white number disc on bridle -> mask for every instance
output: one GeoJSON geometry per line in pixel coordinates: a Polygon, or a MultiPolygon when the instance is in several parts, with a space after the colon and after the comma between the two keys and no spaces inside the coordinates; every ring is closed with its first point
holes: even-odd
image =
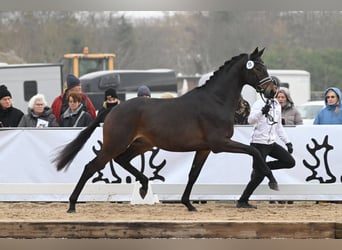
{"type": "Polygon", "coordinates": [[[247,60],[246,67],[248,69],[252,69],[254,66],[254,62],[250,60],[248,62],[247,60]]]}

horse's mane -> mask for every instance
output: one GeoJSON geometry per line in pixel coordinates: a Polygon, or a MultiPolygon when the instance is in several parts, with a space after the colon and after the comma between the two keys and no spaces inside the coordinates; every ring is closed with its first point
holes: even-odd
{"type": "Polygon", "coordinates": [[[216,78],[219,72],[224,71],[228,71],[235,63],[237,61],[241,59],[241,57],[246,56],[246,54],[244,53],[237,56],[232,57],[231,59],[227,61],[215,71],[214,72],[206,82],[201,86],[199,87],[202,87],[216,78]]]}

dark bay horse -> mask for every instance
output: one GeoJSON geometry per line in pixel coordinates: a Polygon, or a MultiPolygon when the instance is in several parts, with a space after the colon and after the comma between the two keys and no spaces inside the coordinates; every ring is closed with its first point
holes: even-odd
{"type": "MultiPolygon", "coordinates": [[[[180,201],[191,211],[196,211],[195,207],[191,205],[189,198],[192,189],[210,152],[218,153],[222,152],[241,153],[248,154],[261,163],[263,173],[269,180],[269,188],[277,190],[278,188],[276,180],[256,149],[250,146],[231,140],[234,129],[234,113],[236,109],[242,88],[246,84],[250,85],[267,98],[275,96],[275,87],[261,58],[264,51],[257,48],[250,54],[244,54],[234,57],[219,68],[205,84],[192,90],[180,97],[171,99],[141,98],[134,98],[122,103],[108,113],[104,121],[103,130],[103,147],[96,157],[87,164],[76,186],[69,199],[69,207],[68,212],[75,212],[78,198],[87,181],[98,171],[104,168],[107,162],[112,159],[133,175],[141,183],[140,194],[144,199],[148,188],[148,178],[129,163],[133,158],[155,147],[169,151],[180,152],[196,151],[185,190],[180,201]]],[[[61,150],[54,160],[58,171],[68,166],[89,138],[99,124],[103,117],[97,117],[89,126],[80,132],[78,136],[61,150]]]]}

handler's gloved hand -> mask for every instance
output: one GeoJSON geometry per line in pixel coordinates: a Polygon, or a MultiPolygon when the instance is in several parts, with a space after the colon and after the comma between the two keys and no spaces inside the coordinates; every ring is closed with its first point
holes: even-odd
{"type": "Polygon", "coordinates": [[[293,153],[293,147],[292,143],[288,143],[286,144],[288,152],[291,154],[293,153]]]}
{"type": "Polygon", "coordinates": [[[261,109],[263,110],[261,110],[263,115],[265,115],[269,113],[271,106],[272,105],[267,104],[261,109]]]}

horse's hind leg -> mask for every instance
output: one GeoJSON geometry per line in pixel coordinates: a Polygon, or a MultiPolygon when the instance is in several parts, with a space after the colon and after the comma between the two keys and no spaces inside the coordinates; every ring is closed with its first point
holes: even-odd
{"type": "Polygon", "coordinates": [[[121,156],[116,158],[115,157],[115,161],[123,167],[123,168],[134,176],[135,176],[137,180],[141,183],[142,186],[140,188],[139,193],[142,198],[143,199],[144,199],[147,193],[148,189],[148,179],[144,174],[139,171],[128,162],[130,161],[122,160],[125,158],[121,156]]]}
{"type": "Polygon", "coordinates": [[[101,157],[97,156],[85,166],[82,174],[77,184],[69,198],[69,208],[67,212],[70,213],[76,212],[76,205],[78,198],[86,183],[94,174],[96,172],[104,168],[105,164],[109,161],[104,157],[101,157]]]}
{"type": "Polygon", "coordinates": [[[140,191],[140,196],[144,199],[147,193],[148,189],[148,179],[142,172],[138,171],[135,167],[130,164],[130,161],[135,157],[151,149],[152,149],[152,145],[151,145],[147,142],[141,139],[137,139],[137,140],[133,142],[127,150],[114,159],[118,164],[122,166],[125,170],[132,174],[141,184],[142,185],[140,188],[139,193],[140,191]]]}
{"type": "Polygon", "coordinates": [[[197,151],[195,155],[191,169],[189,175],[188,183],[187,184],[184,192],[181,199],[182,204],[183,204],[187,207],[189,211],[197,211],[195,207],[190,203],[190,199],[189,198],[194,184],[198,178],[198,177],[205,162],[210,152],[211,151],[197,151]]]}

